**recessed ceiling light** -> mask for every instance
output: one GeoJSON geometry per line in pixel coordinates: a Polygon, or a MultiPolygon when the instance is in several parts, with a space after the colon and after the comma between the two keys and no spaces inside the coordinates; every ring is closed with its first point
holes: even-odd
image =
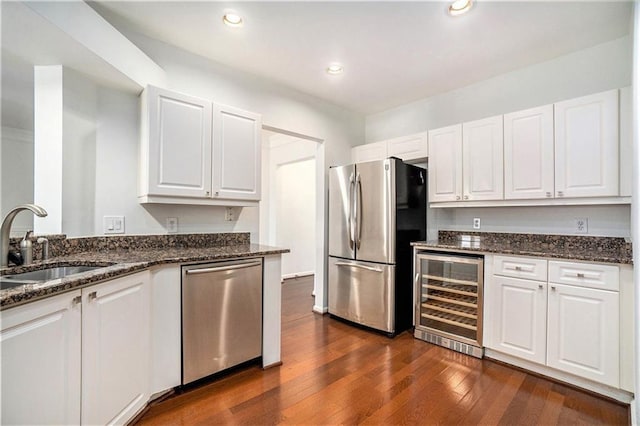
{"type": "Polygon", "coordinates": [[[241,16],[235,13],[229,12],[230,13],[226,13],[223,17],[223,21],[227,26],[234,27],[241,27],[243,24],[243,20],[241,16]]]}
{"type": "Polygon", "coordinates": [[[463,14],[467,12],[471,9],[473,4],[473,0],[456,0],[451,3],[448,9],[449,14],[453,16],[457,16],[463,14]]]}
{"type": "Polygon", "coordinates": [[[341,74],[344,70],[343,66],[339,64],[335,63],[332,63],[334,64],[330,64],[326,69],[326,72],[329,74],[334,75],[341,74]]]}

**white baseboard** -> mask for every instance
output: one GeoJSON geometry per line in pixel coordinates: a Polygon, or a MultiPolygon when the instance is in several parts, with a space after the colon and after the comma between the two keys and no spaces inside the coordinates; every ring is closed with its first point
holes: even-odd
{"type": "Polygon", "coordinates": [[[548,377],[557,380],[600,394],[620,402],[630,404],[633,399],[633,394],[624,390],[615,388],[586,379],[545,366],[538,364],[486,348],[485,349],[485,358],[493,359],[525,369],[548,377]]]}
{"type": "Polygon", "coordinates": [[[312,309],[313,312],[320,314],[324,314],[328,313],[328,308],[324,307],[320,307],[316,305],[314,305],[312,309]]]}

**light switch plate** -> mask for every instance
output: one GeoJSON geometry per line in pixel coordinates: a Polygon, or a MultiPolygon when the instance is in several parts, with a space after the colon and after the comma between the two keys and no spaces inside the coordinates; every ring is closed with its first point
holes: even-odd
{"type": "Polygon", "coordinates": [[[236,220],[236,216],[235,211],[233,207],[226,207],[225,212],[225,221],[234,221],[236,220]]]}
{"type": "Polygon", "coordinates": [[[125,216],[103,216],[103,234],[125,234],[125,216]]]}
{"type": "Polygon", "coordinates": [[[473,221],[473,229],[479,230],[481,227],[481,219],[479,218],[474,218],[473,221]]]}

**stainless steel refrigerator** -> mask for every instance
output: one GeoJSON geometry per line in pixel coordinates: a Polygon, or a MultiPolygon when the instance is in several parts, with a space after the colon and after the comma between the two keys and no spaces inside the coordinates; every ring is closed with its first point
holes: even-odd
{"type": "Polygon", "coordinates": [[[407,164],[393,157],[383,160],[329,168],[329,211],[328,310],[331,315],[394,335],[411,327],[413,314],[412,241],[426,240],[427,175],[425,169],[407,164]]]}

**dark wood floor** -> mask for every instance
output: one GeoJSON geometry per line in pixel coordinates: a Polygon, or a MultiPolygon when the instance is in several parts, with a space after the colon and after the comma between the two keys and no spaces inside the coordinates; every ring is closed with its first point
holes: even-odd
{"type": "Polygon", "coordinates": [[[213,382],[199,386],[153,406],[138,422],[142,425],[189,425],[230,424],[262,425],[275,424],[461,424],[560,425],[575,424],[630,424],[629,409],[572,388],[487,360],[479,360],[414,339],[408,331],[393,339],[353,327],[331,318],[311,313],[312,300],[312,279],[287,280],[283,287],[282,366],[263,371],[256,366],[250,366],[213,382]]]}

